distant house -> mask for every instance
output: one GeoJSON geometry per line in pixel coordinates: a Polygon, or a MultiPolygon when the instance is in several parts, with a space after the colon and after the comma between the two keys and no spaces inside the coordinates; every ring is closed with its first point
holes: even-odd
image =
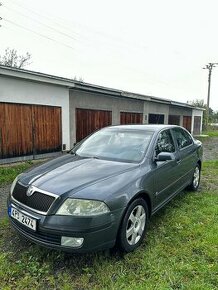
{"type": "Polygon", "coordinates": [[[189,130],[192,134],[200,134],[202,129],[202,122],[203,110],[192,106],[188,104],[173,101],[104,87],[46,74],[3,66],[0,66],[0,163],[17,160],[23,160],[41,156],[41,154],[52,154],[70,149],[74,143],[79,141],[97,129],[110,125],[135,123],[142,124],[175,124],[183,126],[189,130]]]}

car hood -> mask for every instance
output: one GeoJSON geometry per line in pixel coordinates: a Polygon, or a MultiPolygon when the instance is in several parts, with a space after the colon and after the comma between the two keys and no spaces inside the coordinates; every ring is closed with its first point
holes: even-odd
{"type": "Polygon", "coordinates": [[[70,162],[67,158],[63,165],[63,158],[58,162],[54,163],[49,166],[44,165],[27,173],[21,178],[20,182],[27,184],[31,184],[41,189],[60,195],[64,193],[72,191],[76,192],[81,189],[98,182],[123,173],[126,171],[132,170],[140,165],[136,164],[119,162],[89,158],[70,158],[70,162]]]}

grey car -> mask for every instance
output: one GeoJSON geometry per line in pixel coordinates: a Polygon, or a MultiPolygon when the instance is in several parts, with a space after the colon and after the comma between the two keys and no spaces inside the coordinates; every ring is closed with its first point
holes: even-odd
{"type": "Polygon", "coordinates": [[[8,200],[8,215],[15,230],[28,239],[38,244],[51,248],[80,253],[102,249],[111,248],[116,244],[125,252],[130,252],[137,248],[142,242],[146,232],[146,227],[150,217],[166,204],[178,193],[187,187],[195,191],[199,186],[202,163],[202,145],[200,141],[195,140],[187,130],[181,127],[172,125],[118,125],[104,128],[94,133],[75,146],[69,153],[50,161],[19,175],[12,184],[8,200]]]}

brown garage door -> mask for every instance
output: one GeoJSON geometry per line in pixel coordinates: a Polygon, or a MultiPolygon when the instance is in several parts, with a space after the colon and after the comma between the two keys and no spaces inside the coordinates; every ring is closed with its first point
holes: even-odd
{"type": "Polygon", "coordinates": [[[93,132],[99,129],[112,124],[112,112],[110,111],[99,110],[81,109],[77,108],[76,111],[76,141],[78,142],[93,132]]]}
{"type": "Polygon", "coordinates": [[[39,106],[33,106],[34,125],[35,130],[34,131],[34,147],[37,154],[42,153],[53,152],[61,150],[62,142],[62,137],[61,114],[61,107],[39,106]]]}
{"type": "Polygon", "coordinates": [[[191,131],[191,121],[192,117],[190,116],[183,116],[183,127],[186,128],[190,133],[191,131]]]}
{"type": "Polygon", "coordinates": [[[142,124],[143,114],[141,113],[125,112],[120,112],[120,124],[142,124]]]}
{"type": "Polygon", "coordinates": [[[17,104],[0,103],[0,158],[6,158],[43,153],[59,151],[62,145],[61,130],[61,108],[57,107],[30,105],[17,104]]]}

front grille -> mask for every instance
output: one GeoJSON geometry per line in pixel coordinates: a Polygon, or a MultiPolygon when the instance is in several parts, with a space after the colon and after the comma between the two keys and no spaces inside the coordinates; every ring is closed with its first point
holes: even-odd
{"type": "Polygon", "coordinates": [[[61,236],[59,236],[52,234],[45,233],[38,231],[35,232],[24,226],[17,221],[13,219],[11,219],[11,224],[12,222],[13,227],[26,236],[33,239],[34,240],[40,241],[45,243],[48,244],[60,245],[61,240],[61,236]]]}
{"type": "Polygon", "coordinates": [[[27,196],[26,192],[27,192],[28,187],[26,187],[18,182],[17,183],[12,194],[14,199],[23,204],[35,210],[42,212],[47,212],[50,207],[55,199],[55,197],[54,197],[38,191],[37,190],[33,192],[34,193],[30,196],[27,196]]]}

